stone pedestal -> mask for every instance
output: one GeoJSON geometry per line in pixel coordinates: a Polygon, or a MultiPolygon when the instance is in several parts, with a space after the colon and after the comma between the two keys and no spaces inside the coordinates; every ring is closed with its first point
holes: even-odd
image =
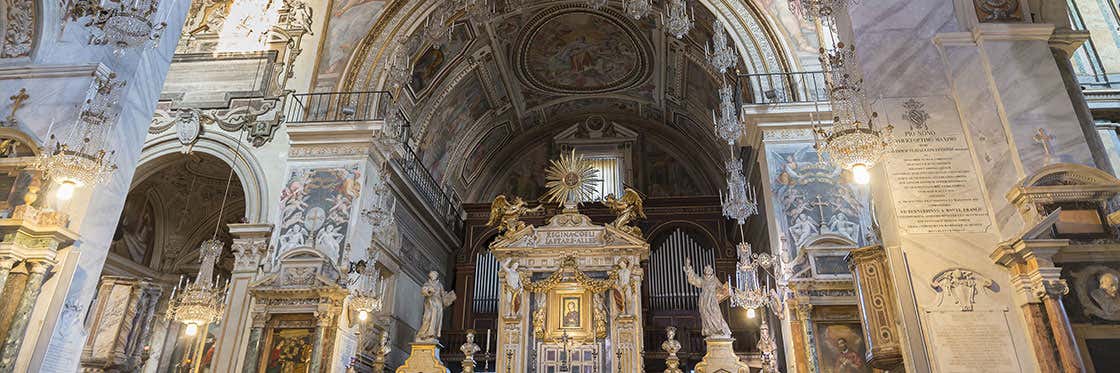
{"type": "Polygon", "coordinates": [[[402,366],[397,369],[395,373],[423,373],[450,372],[442,362],[439,357],[438,344],[434,343],[413,343],[411,346],[411,353],[402,366]]]}
{"type": "Polygon", "coordinates": [[[733,338],[709,338],[705,340],[706,349],[706,353],[702,360],[694,367],[694,371],[698,373],[713,373],[718,372],[741,373],[750,373],[750,369],[748,365],[740,360],[733,350],[733,338]]]}
{"type": "Polygon", "coordinates": [[[102,279],[96,303],[92,306],[93,322],[80,360],[83,371],[92,372],[115,371],[137,371],[143,362],[144,347],[149,345],[150,325],[155,317],[156,305],[162,292],[159,286],[148,281],[131,278],[107,276],[102,279]]]}

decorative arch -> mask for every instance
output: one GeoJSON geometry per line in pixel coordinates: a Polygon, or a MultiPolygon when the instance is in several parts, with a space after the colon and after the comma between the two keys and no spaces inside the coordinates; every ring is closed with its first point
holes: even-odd
{"type": "MultiPolygon", "coordinates": [[[[413,33],[434,9],[443,2],[435,0],[395,0],[387,4],[351,56],[339,85],[339,91],[367,90],[380,88],[384,83],[384,64],[393,47],[392,41],[413,33]]],[[[790,71],[794,64],[787,43],[783,43],[772,25],[772,20],[751,1],[703,0],[701,4],[724,22],[731,33],[731,38],[736,44],[740,55],[751,71],[771,73],[790,71]]],[[[555,6],[551,3],[540,6],[555,6]]]]}
{"type": "Polygon", "coordinates": [[[1052,186],[1075,185],[1101,185],[1120,186],[1120,180],[1105,171],[1085,165],[1068,163],[1056,163],[1044,167],[1024,179],[1020,184],[1023,187],[1037,187],[1052,186]]]}
{"type": "MultiPolygon", "coordinates": [[[[235,152],[238,140],[225,133],[217,131],[207,131],[194,145],[193,150],[213,156],[223,161],[232,168],[240,181],[245,195],[245,216],[249,223],[263,222],[267,217],[267,206],[263,199],[268,195],[264,177],[264,172],[257,157],[250,151],[235,152]]],[[[138,185],[161,169],[172,160],[162,156],[181,152],[182,146],[174,133],[168,133],[147,140],[139,158],[138,165],[130,189],[138,185]]],[[[240,149],[248,149],[243,143],[240,149]]]]}

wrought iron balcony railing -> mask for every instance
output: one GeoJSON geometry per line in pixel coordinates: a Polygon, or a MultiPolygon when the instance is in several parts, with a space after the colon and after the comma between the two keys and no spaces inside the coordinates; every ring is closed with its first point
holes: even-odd
{"type": "Polygon", "coordinates": [[[285,119],[287,123],[310,123],[366,121],[384,120],[392,106],[392,94],[387,91],[370,91],[366,92],[328,92],[291,94],[285,119]]]}
{"type": "Polygon", "coordinates": [[[809,72],[764,73],[754,74],[739,74],[737,78],[740,92],[744,104],[771,104],[817,102],[825,102],[829,100],[824,72],[819,71],[809,72]]]}
{"type": "Polygon", "coordinates": [[[407,179],[415,188],[420,199],[430,207],[443,221],[452,232],[459,232],[463,224],[462,217],[464,213],[461,200],[457,194],[449,188],[444,188],[430,172],[409,144],[409,129],[407,125],[399,131],[401,138],[398,139],[402,149],[401,156],[394,159],[394,163],[398,166],[403,177],[407,179]]]}

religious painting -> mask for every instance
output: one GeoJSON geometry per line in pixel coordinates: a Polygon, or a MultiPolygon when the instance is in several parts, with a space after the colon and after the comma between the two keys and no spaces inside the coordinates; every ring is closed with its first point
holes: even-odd
{"type": "Polygon", "coordinates": [[[577,283],[572,282],[559,284],[553,289],[548,292],[547,303],[547,332],[544,340],[557,341],[567,337],[574,340],[580,340],[593,339],[595,336],[593,332],[591,318],[592,313],[591,306],[591,294],[588,290],[577,283]]]}
{"type": "Polygon", "coordinates": [[[505,122],[488,130],[468,154],[462,169],[461,173],[463,181],[469,184],[478,176],[477,173],[481,171],[483,166],[509,139],[510,135],[509,122],[505,122]]]}
{"type": "Polygon", "coordinates": [[[802,248],[817,239],[825,236],[851,241],[853,247],[865,244],[870,222],[868,213],[869,193],[866,187],[855,184],[849,173],[831,163],[824,154],[818,154],[812,143],[806,142],[791,143],[766,143],[766,153],[774,199],[773,205],[777,207],[778,221],[785,252],[784,262],[791,262],[797,258],[802,248]]]}
{"type": "Polygon", "coordinates": [[[647,190],[650,197],[688,196],[702,194],[697,184],[685,163],[671,154],[660,143],[650,140],[644,143],[645,153],[646,174],[649,181],[647,190]]]}
{"type": "Polygon", "coordinates": [[[547,167],[549,156],[547,144],[539,144],[531,148],[522,150],[517,156],[518,161],[510,164],[510,168],[504,179],[495,184],[487,194],[488,201],[499,194],[505,194],[511,196],[518,196],[530,201],[538,199],[543,193],[543,188],[545,180],[543,169],[547,167]]]}
{"type": "Polygon", "coordinates": [[[348,227],[355,201],[361,190],[362,175],[358,165],[315,168],[311,167],[296,167],[291,170],[287,184],[281,192],[281,219],[278,255],[298,247],[312,247],[329,256],[338,256],[345,245],[348,227]]]}
{"type": "Polygon", "coordinates": [[[466,52],[472,37],[468,22],[458,22],[451,26],[450,41],[444,46],[440,48],[433,46],[425,46],[423,52],[413,60],[411,80],[408,85],[409,90],[413,97],[419,97],[427,92],[424,91],[433,86],[437,79],[446,73],[447,67],[460,58],[466,52]]]}
{"type": "Polygon", "coordinates": [[[309,373],[313,347],[314,329],[310,328],[286,328],[273,330],[270,343],[266,351],[264,373],[309,373]]]}
{"type": "Polygon", "coordinates": [[[344,0],[333,2],[330,12],[328,26],[320,50],[322,54],[317,68],[315,86],[317,91],[332,91],[336,89],[352,53],[368,33],[371,21],[377,18],[386,1],[380,0],[344,0]]]}
{"type": "Polygon", "coordinates": [[[542,15],[540,20],[529,26],[528,37],[524,39],[518,52],[518,69],[530,86],[545,91],[560,93],[582,93],[603,92],[632,86],[640,81],[647,58],[636,35],[632,33],[631,28],[617,20],[586,9],[567,8],[550,14],[542,15]]]}
{"type": "Polygon", "coordinates": [[[457,86],[432,107],[432,112],[425,128],[419,151],[422,162],[428,169],[436,180],[442,183],[450,160],[455,154],[450,154],[467,129],[490,111],[493,107],[484,92],[484,87],[477,73],[473,72],[460,81],[457,86]]]}
{"type": "Polygon", "coordinates": [[[163,371],[167,373],[185,373],[192,372],[195,359],[200,359],[199,372],[212,372],[211,365],[216,354],[215,344],[217,336],[220,330],[220,325],[216,324],[208,324],[205,335],[199,334],[193,337],[184,335],[182,327],[178,333],[169,336],[173,339],[173,345],[168,365],[163,371]],[[196,351],[198,338],[205,338],[201,350],[196,351]]]}
{"type": "Polygon", "coordinates": [[[818,356],[818,371],[822,373],[871,373],[873,369],[865,363],[866,347],[860,323],[831,323],[821,322],[816,324],[816,349],[818,356]]]}
{"type": "Polygon", "coordinates": [[[110,251],[132,261],[137,264],[148,265],[148,257],[155,243],[155,229],[154,208],[146,193],[142,191],[137,193],[132,193],[128,196],[110,246],[110,251]]]}
{"type": "Polygon", "coordinates": [[[45,191],[42,190],[44,182],[42,178],[42,173],[39,171],[24,169],[22,170],[14,170],[8,173],[0,174],[0,217],[10,217],[15,207],[23,205],[29,201],[35,206],[43,205],[40,197],[45,191]]]}
{"type": "Polygon", "coordinates": [[[563,329],[578,329],[581,323],[580,302],[580,297],[576,296],[568,296],[561,299],[562,308],[561,313],[561,323],[560,327],[563,329]]]}

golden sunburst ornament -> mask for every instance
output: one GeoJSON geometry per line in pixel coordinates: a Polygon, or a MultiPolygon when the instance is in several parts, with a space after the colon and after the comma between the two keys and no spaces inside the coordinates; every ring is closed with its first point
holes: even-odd
{"type": "Polygon", "coordinates": [[[561,155],[560,160],[552,160],[550,165],[546,170],[546,186],[548,190],[544,196],[548,201],[561,203],[566,210],[574,209],[583,201],[588,200],[594,195],[595,185],[601,181],[597,176],[598,172],[592,165],[591,161],[585,159],[573,150],[570,155],[561,155]]]}

